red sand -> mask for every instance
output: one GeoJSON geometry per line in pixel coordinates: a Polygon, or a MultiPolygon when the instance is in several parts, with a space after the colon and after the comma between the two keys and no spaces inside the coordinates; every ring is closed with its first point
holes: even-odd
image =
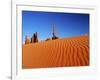
{"type": "Polygon", "coordinates": [[[39,43],[32,43],[25,45],[23,45],[22,61],[22,66],[23,64],[22,68],[24,69],[29,68],[44,68],[59,67],[63,67],[78,66],[88,66],[89,64],[89,37],[87,36],[77,36],[79,37],[66,38],[53,40],[41,42],[39,43]]]}

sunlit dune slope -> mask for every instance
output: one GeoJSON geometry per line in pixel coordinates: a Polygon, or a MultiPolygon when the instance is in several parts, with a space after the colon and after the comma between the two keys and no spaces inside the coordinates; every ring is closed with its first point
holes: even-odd
{"type": "Polygon", "coordinates": [[[23,45],[22,54],[22,65],[23,69],[30,68],[44,68],[59,67],[65,67],[80,66],[88,66],[89,64],[89,36],[78,36],[76,37],[67,38],[52,40],[46,41],[38,43],[32,43],[25,45],[23,45]]]}

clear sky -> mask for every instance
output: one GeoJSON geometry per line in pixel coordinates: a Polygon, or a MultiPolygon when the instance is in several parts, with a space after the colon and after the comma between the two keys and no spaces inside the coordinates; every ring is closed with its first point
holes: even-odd
{"type": "Polygon", "coordinates": [[[54,23],[55,26],[56,36],[60,38],[64,38],[68,37],[79,36],[83,34],[89,34],[89,14],[85,14],[73,13],[66,13],[50,12],[43,12],[27,11],[22,11],[22,35],[23,43],[25,42],[25,38],[26,34],[30,39],[31,37],[33,34],[33,33],[38,32],[38,37],[40,42],[40,40],[46,40],[44,39],[51,38],[52,36],[52,27],[54,23]]]}

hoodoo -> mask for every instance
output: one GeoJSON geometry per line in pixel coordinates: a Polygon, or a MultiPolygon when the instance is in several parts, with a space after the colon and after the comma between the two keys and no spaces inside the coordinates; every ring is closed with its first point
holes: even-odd
{"type": "Polygon", "coordinates": [[[25,44],[29,44],[30,42],[30,40],[27,35],[25,38],[25,44]]]}
{"type": "Polygon", "coordinates": [[[59,38],[56,36],[55,27],[55,25],[53,25],[53,29],[52,36],[53,34],[52,40],[57,39],[59,38]]]}

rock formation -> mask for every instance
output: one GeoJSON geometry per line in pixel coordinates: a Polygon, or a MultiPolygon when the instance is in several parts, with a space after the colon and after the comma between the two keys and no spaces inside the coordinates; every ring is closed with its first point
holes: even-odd
{"type": "Polygon", "coordinates": [[[55,27],[53,24],[53,31],[52,36],[53,34],[52,40],[57,39],[59,38],[56,36],[55,27]]]}
{"type": "Polygon", "coordinates": [[[31,39],[31,43],[35,43],[38,42],[38,33],[36,32],[37,33],[33,33],[33,35],[31,39]]]}
{"type": "Polygon", "coordinates": [[[38,33],[37,32],[35,33],[36,37],[35,42],[38,42],[38,33]]]}
{"type": "Polygon", "coordinates": [[[34,43],[34,34],[33,34],[31,39],[31,43],[34,43]]]}
{"type": "Polygon", "coordinates": [[[29,44],[30,42],[30,40],[27,35],[25,38],[25,44],[29,44]]]}

